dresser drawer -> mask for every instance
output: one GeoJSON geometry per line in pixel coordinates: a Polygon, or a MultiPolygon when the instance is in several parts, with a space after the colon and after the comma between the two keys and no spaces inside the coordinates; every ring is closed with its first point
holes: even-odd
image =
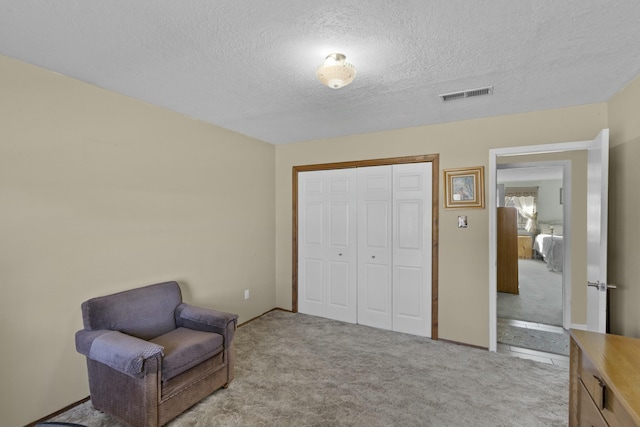
{"type": "Polygon", "coordinates": [[[635,425],[633,419],[629,414],[612,388],[607,386],[606,381],[591,361],[585,354],[581,353],[579,358],[578,375],[583,386],[595,407],[599,411],[610,426],[630,426],[635,425]]]}
{"type": "Polygon", "coordinates": [[[608,425],[594,402],[593,402],[589,393],[586,389],[582,381],[578,381],[579,383],[577,391],[578,397],[578,413],[577,418],[578,426],[604,427],[608,427],[608,425]]]}

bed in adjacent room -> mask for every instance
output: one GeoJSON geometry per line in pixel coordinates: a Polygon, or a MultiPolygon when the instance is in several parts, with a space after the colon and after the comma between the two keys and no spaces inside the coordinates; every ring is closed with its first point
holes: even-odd
{"type": "Polygon", "coordinates": [[[548,270],[560,272],[563,268],[563,255],[564,251],[563,246],[563,234],[562,225],[539,224],[541,232],[535,236],[533,248],[536,256],[544,260],[547,264],[548,270]]]}

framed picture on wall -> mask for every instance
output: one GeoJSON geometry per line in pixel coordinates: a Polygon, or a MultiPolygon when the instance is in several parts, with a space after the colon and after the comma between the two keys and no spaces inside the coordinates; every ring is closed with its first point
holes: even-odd
{"type": "Polygon", "coordinates": [[[473,167],[449,169],[444,169],[445,200],[444,203],[444,208],[484,208],[484,166],[473,167]]]}

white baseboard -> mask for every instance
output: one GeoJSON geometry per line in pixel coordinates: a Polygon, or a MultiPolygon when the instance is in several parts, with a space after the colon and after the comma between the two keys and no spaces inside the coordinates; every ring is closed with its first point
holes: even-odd
{"type": "Polygon", "coordinates": [[[586,332],[587,328],[587,325],[585,324],[571,324],[570,327],[570,329],[585,330],[586,332]]]}

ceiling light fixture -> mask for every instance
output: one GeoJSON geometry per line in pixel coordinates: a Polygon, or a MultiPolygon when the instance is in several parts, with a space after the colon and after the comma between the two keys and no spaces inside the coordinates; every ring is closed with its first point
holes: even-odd
{"type": "Polygon", "coordinates": [[[325,61],[318,68],[316,74],[319,80],[325,85],[333,89],[338,89],[351,83],[354,79],[356,74],[356,70],[354,66],[346,61],[346,55],[339,53],[332,53],[326,57],[325,61]]]}

